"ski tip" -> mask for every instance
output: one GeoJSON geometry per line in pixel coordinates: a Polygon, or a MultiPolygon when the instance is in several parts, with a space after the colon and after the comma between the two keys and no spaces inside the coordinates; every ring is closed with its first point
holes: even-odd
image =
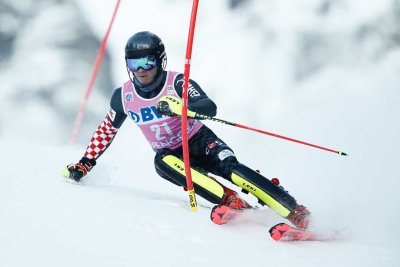
{"type": "Polygon", "coordinates": [[[348,156],[348,154],[344,152],[340,151],[338,151],[338,154],[342,156],[348,156]]]}
{"type": "Polygon", "coordinates": [[[271,236],[275,241],[330,241],[337,240],[338,235],[338,231],[331,231],[317,232],[303,229],[299,229],[291,226],[285,223],[280,223],[270,228],[269,232],[271,236]]]}
{"type": "Polygon", "coordinates": [[[228,223],[231,220],[238,214],[238,211],[236,211],[224,205],[218,205],[214,206],[211,212],[210,218],[215,224],[220,225],[228,223]]]}
{"type": "Polygon", "coordinates": [[[220,225],[226,223],[223,219],[223,216],[226,211],[224,210],[225,206],[215,205],[212,209],[210,216],[211,221],[218,225],[220,225]]]}
{"type": "Polygon", "coordinates": [[[270,228],[269,231],[271,238],[275,240],[276,241],[281,240],[283,236],[287,231],[291,229],[292,228],[288,225],[284,223],[280,223],[270,228]]]}

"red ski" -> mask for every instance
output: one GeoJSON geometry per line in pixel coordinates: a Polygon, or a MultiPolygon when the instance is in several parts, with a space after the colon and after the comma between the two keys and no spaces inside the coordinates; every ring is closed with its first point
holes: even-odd
{"type": "Polygon", "coordinates": [[[287,224],[283,223],[280,223],[270,228],[269,232],[272,238],[277,241],[324,241],[335,240],[337,235],[336,231],[328,234],[319,234],[311,231],[294,228],[287,224]]]}
{"type": "MultiPolygon", "coordinates": [[[[331,231],[316,232],[308,230],[300,229],[291,226],[285,223],[280,223],[270,228],[269,232],[272,238],[277,241],[327,241],[336,240],[340,231],[331,231]]],[[[236,210],[224,205],[217,205],[212,208],[210,218],[214,223],[219,225],[226,224],[243,215],[243,210],[236,210]]]]}
{"type": "Polygon", "coordinates": [[[240,210],[235,210],[227,206],[223,205],[217,205],[213,207],[210,217],[213,222],[218,225],[225,224],[234,219],[240,212],[240,210]]]}

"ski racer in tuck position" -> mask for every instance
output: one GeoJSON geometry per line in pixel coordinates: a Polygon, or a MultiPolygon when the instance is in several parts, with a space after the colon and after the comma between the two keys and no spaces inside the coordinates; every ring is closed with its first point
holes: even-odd
{"type": "MultiPolygon", "coordinates": [[[[82,158],[75,164],[71,164],[65,167],[63,174],[66,178],[78,182],[95,166],[99,158],[110,145],[115,137],[119,129],[127,117],[135,122],[148,141],[155,153],[154,163],[156,171],[161,177],[185,189],[186,179],[182,170],[184,165],[182,158],[180,107],[173,106],[182,104],[178,101],[182,98],[183,82],[183,74],[165,70],[167,58],[164,45],[158,36],[150,32],[145,31],[136,33],[128,39],[125,48],[125,58],[128,74],[130,79],[119,88],[115,89],[111,98],[109,112],[94,133],[82,158]]],[[[219,206],[225,206],[234,210],[240,210],[252,208],[238,193],[217,181],[210,173],[223,177],[240,188],[245,192],[249,192],[255,196],[261,204],[265,204],[299,228],[306,229],[309,223],[310,212],[283,189],[259,173],[239,162],[232,149],[199,120],[189,117],[188,123],[189,151],[192,169],[192,176],[195,192],[206,200],[219,206]]],[[[217,108],[215,103],[210,99],[195,81],[191,80],[188,89],[188,115],[194,112],[212,117],[216,115],[217,108]]],[[[225,223],[217,217],[211,218],[215,223],[220,224],[225,223]]]]}

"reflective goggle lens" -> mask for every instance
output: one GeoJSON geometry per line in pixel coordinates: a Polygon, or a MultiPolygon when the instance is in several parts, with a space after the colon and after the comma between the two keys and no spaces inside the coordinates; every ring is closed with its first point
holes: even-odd
{"type": "Polygon", "coordinates": [[[150,70],[156,67],[157,65],[157,61],[155,56],[148,56],[144,57],[135,59],[128,58],[127,60],[127,64],[130,71],[135,72],[136,72],[140,69],[138,68],[142,68],[147,71],[148,70],[150,70]]]}

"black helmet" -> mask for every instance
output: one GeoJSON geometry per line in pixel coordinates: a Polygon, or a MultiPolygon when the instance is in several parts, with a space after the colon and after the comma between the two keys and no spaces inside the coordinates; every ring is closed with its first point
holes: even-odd
{"type": "Polygon", "coordinates": [[[157,65],[163,69],[165,69],[166,62],[167,58],[164,45],[161,39],[156,35],[148,31],[143,31],[135,34],[129,38],[126,44],[125,49],[125,58],[138,58],[143,57],[148,55],[152,55],[156,56],[157,60],[157,65]]]}

